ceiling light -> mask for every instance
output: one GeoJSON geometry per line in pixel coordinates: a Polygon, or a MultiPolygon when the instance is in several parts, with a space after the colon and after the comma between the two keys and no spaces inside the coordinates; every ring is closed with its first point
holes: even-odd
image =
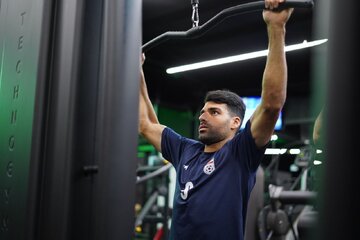
{"type": "MultiPolygon", "coordinates": [[[[219,65],[234,62],[266,56],[267,56],[268,52],[268,50],[261,50],[263,51],[258,51],[254,52],[231,56],[222,58],[195,63],[169,68],[165,71],[169,74],[172,74],[187,71],[203,68],[219,65]]],[[[315,46],[322,44],[328,41],[328,39],[322,39],[320,40],[319,40],[308,42],[305,39],[302,43],[286,46],[285,47],[285,52],[287,52],[315,46]]]]}
{"type": "Polygon", "coordinates": [[[277,155],[286,153],[287,149],[283,148],[279,149],[281,148],[267,148],[265,151],[265,155],[277,155]]]}
{"type": "Polygon", "coordinates": [[[291,149],[290,148],[289,153],[293,155],[297,155],[301,153],[301,150],[299,149],[291,149]]]}
{"type": "Polygon", "coordinates": [[[315,165],[321,165],[322,163],[322,162],[318,160],[314,160],[313,163],[315,165]]]}
{"type": "Polygon", "coordinates": [[[271,137],[271,141],[277,141],[278,140],[278,136],[275,134],[274,133],[271,137]]]}

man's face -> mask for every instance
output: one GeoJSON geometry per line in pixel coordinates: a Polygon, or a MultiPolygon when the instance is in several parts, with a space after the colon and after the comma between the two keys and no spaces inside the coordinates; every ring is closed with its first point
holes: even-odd
{"type": "Polygon", "coordinates": [[[236,117],[231,116],[230,112],[229,112],[226,104],[222,104],[211,102],[207,102],[204,106],[200,112],[200,116],[199,117],[200,123],[198,131],[199,133],[199,140],[205,144],[210,145],[221,141],[225,139],[233,136],[235,131],[236,126],[235,119],[236,117]]]}

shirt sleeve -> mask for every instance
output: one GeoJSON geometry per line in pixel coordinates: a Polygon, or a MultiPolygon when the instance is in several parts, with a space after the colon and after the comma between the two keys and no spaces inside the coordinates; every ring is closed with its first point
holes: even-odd
{"type": "Polygon", "coordinates": [[[234,137],[233,146],[237,155],[241,157],[240,158],[242,162],[241,164],[244,164],[251,172],[255,172],[260,164],[265,152],[266,148],[268,144],[267,143],[264,147],[258,148],[253,137],[251,133],[251,124],[250,120],[248,120],[245,126],[245,128],[234,137]]]}
{"type": "Polygon", "coordinates": [[[167,127],[162,131],[161,149],[163,157],[168,161],[172,163],[176,169],[178,165],[181,157],[181,154],[183,150],[186,143],[186,138],[180,135],[171,129],[167,127]]]}

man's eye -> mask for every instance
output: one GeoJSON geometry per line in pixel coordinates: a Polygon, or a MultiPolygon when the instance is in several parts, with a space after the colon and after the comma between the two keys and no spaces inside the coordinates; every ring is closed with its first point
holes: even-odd
{"type": "Polygon", "coordinates": [[[212,114],[214,115],[218,115],[220,113],[217,111],[213,111],[212,114]]]}

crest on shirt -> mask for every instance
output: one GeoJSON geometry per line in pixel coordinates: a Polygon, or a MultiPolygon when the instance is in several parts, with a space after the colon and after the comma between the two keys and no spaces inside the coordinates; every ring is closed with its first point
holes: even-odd
{"type": "Polygon", "coordinates": [[[208,175],[210,175],[215,169],[214,158],[211,159],[211,160],[207,162],[203,169],[204,173],[208,175]]]}

